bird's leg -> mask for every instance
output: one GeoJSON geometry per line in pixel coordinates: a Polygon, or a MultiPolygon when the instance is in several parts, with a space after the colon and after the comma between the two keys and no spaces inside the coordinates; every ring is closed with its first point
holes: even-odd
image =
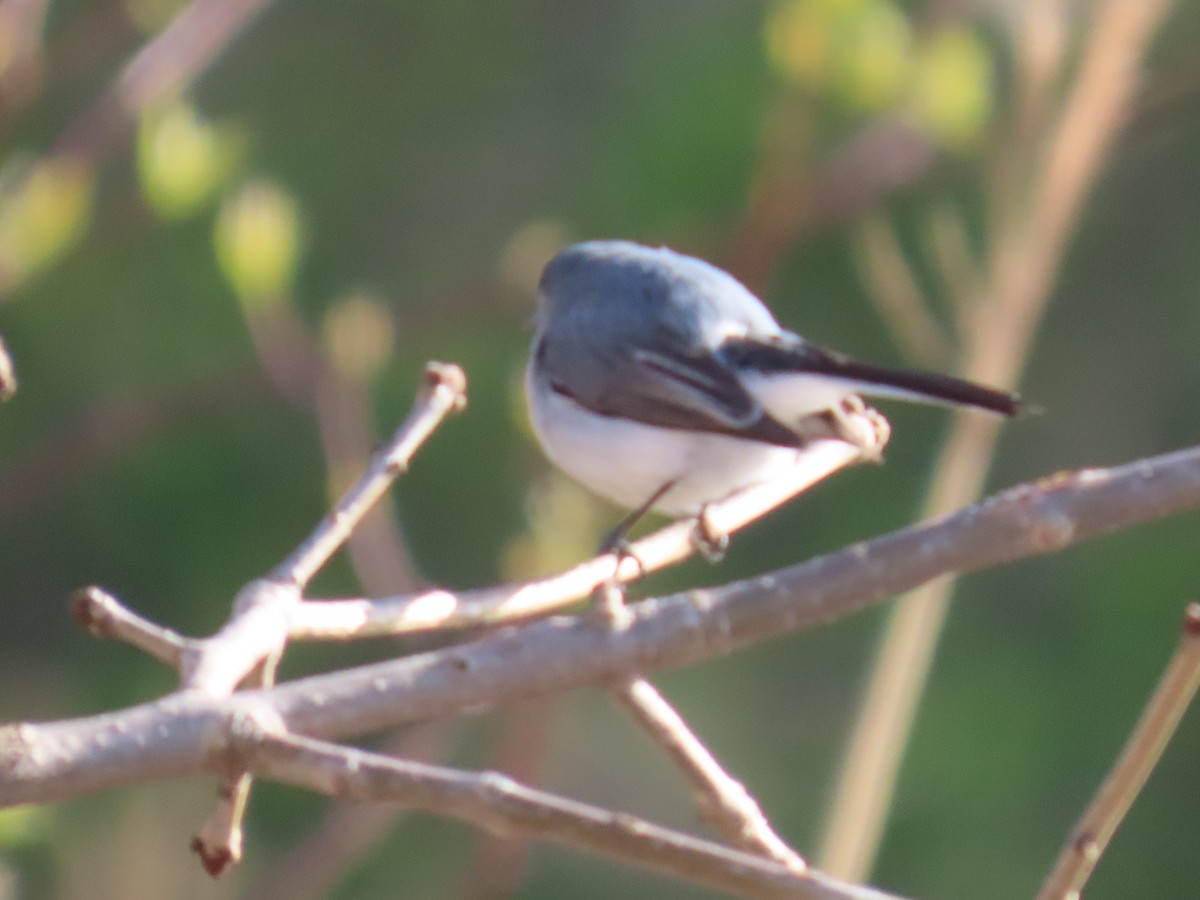
{"type": "Polygon", "coordinates": [[[633,551],[628,537],[631,530],[669,490],[675,486],[677,480],[673,479],[666,482],[653,493],[647,500],[624,517],[603,539],[598,550],[598,556],[611,554],[617,557],[616,572],[625,558],[632,558],[638,566],[641,575],[645,575],[645,567],[633,551]]]}
{"type": "Polygon", "coordinates": [[[709,563],[715,564],[723,560],[729,545],[729,535],[725,532],[718,530],[709,516],[709,504],[704,504],[697,515],[695,526],[691,534],[691,544],[709,563]]]}

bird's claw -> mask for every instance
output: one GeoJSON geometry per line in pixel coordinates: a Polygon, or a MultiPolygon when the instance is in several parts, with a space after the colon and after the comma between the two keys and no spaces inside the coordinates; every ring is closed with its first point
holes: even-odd
{"type": "Polygon", "coordinates": [[[729,535],[717,529],[713,523],[708,513],[708,506],[706,505],[700,510],[690,537],[692,545],[707,561],[714,564],[720,562],[726,554],[729,544],[729,535]]]}
{"type": "Polygon", "coordinates": [[[626,559],[632,560],[637,567],[636,580],[644,577],[647,573],[647,566],[635,552],[624,527],[619,527],[605,537],[600,546],[598,552],[599,556],[613,555],[616,559],[614,570],[614,580],[619,581],[618,575],[626,559]]]}

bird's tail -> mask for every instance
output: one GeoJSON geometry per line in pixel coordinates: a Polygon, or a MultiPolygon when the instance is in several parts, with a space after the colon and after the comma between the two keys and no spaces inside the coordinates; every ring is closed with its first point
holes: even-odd
{"type": "Polygon", "coordinates": [[[950,376],[922,371],[897,369],[857,360],[790,335],[781,339],[769,341],[734,341],[726,344],[721,350],[731,361],[766,374],[779,373],[820,376],[844,383],[858,393],[921,402],[973,407],[1006,416],[1015,415],[1023,409],[1023,401],[1019,395],[950,376]]]}
{"type": "Polygon", "coordinates": [[[861,393],[880,396],[896,396],[903,399],[974,407],[1005,416],[1012,416],[1021,411],[1023,401],[1019,395],[950,376],[922,371],[895,369],[842,357],[827,367],[813,371],[861,383],[861,393]]]}

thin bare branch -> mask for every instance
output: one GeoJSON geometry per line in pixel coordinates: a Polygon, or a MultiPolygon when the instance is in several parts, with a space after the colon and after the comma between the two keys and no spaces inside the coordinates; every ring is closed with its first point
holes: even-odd
{"type": "Polygon", "coordinates": [[[397,476],[406,470],[412,457],[448,414],[462,409],[466,402],[466,378],[458,366],[432,362],[426,367],[423,385],[413,410],[399,428],[384,450],[374,455],[363,476],[343,497],[308,539],[271,573],[271,578],[303,587],[341,546],[358,523],[388,489],[397,476]]]}
{"type": "Polygon", "coordinates": [[[1117,761],[1076,826],[1038,896],[1038,900],[1078,900],[1083,887],[1111,840],[1117,828],[1144,785],[1200,686],[1200,604],[1192,603],[1186,611],[1180,640],[1155,690],[1117,761]]]}
{"type": "MultiPolygon", "coordinates": [[[[226,778],[218,791],[218,803],[194,836],[190,846],[210,876],[216,877],[241,861],[243,854],[243,825],[253,783],[253,776],[244,770],[226,778]]],[[[275,686],[278,667],[282,654],[282,648],[261,662],[246,680],[250,688],[268,689],[275,686]]]]}
{"type": "Polygon", "coordinates": [[[153,623],[130,610],[109,593],[96,586],[89,586],[74,593],[71,599],[72,618],[92,636],[125,641],[174,669],[179,669],[190,642],[176,632],[153,623]]]}
{"type": "Polygon", "coordinates": [[[51,723],[22,723],[0,728],[0,805],[53,800],[156,779],[210,772],[228,775],[227,722],[248,711],[278,715],[292,732],[338,738],[584,685],[609,684],[637,673],[694,664],[794,631],[819,626],[937,578],[1060,550],[1082,540],[1200,507],[1200,446],[1114,468],[1068,473],[1011,489],[949,516],[752,579],[643,602],[629,608],[629,624],[617,631],[590,616],[548,618],[500,630],[467,644],[290,682],[269,691],[244,691],[224,698],[192,690],[112,713],[51,723]]]}
{"type": "Polygon", "coordinates": [[[301,588],[342,544],[358,522],[407,467],[413,455],[448,414],[460,408],[465,401],[465,376],[457,366],[431,362],[425,369],[425,379],[411,411],[389,442],[375,454],[362,478],[353,485],[309,537],[267,577],[254,580],[241,589],[234,605],[234,614],[214,636],[191,643],[184,657],[183,688],[198,689],[217,695],[230,693],[255,667],[281,653],[289,637],[292,616],[300,601],[301,588]]]}
{"type": "Polygon", "coordinates": [[[219,788],[217,805],[191,840],[191,849],[200,859],[202,866],[209,875],[216,877],[241,860],[243,853],[243,822],[253,777],[245,773],[223,781],[219,788]]]}
{"type": "Polygon", "coordinates": [[[663,748],[691,783],[700,810],[717,828],[729,843],[746,851],[775,861],[795,872],[803,872],[807,867],[803,859],[771,827],[759,805],[742,784],[730,776],[664,697],[647,681],[639,677],[611,689],[612,694],[659,746],[663,748]]]}
{"type": "MultiPolygon", "coordinates": [[[[431,629],[473,627],[525,619],[568,606],[590,595],[597,587],[612,578],[618,559],[610,553],[593,559],[563,573],[532,582],[454,593],[440,589],[383,599],[305,600],[291,612],[291,640],[336,640],[397,634],[431,629]]],[[[800,464],[786,476],[741,492],[706,508],[707,523],[716,534],[732,534],[843,467],[862,460],[864,451],[842,441],[818,441],[808,447],[800,464]]],[[[621,558],[617,579],[626,582],[691,557],[696,551],[695,526],[691,521],[679,521],[633,543],[631,555],[621,558]]],[[[888,439],[887,423],[871,410],[855,417],[874,438],[867,455],[879,454],[888,439]]]]}
{"type": "MultiPolygon", "coordinates": [[[[259,868],[259,878],[241,895],[256,900],[325,900],[332,895],[338,884],[391,832],[397,828],[411,808],[405,804],[384,802],[368,804],[342,801],[331,804],[320,824],[276,858],[259,868]]],[[[413,761],[434,761],[445,754],[455,724],[451,719],[417,725],[390,737],[375,751],[389,757],[413,761]]]]}
{"type": "Polygon", "coordinates": [[[187,690],[201,690],[216,696],[229,694],[264,661],[282,652],[287,643],[287,627],[289,612],[299,602],[300,592],[295,585],[264,579],[253,580],[240,590],[234,602],[234,612],[226,623],[211,637],[191,640],[182,658],[182,689],[187,690]]]}
{"type": "Polygon", "coordinates": [[[819,900],[883,900],[891,896],[870,888],[840,883],[816,872],[796,872],[783,865],[655,825],[628,814],[609,811],[533,789],[497,772],[473,773],[398,760],[307,738],[246,729],[233,748],[257,774],[334,796],[367,801],[398,801],[502,834],[522,834],[594,852],[670,876],[747,897],[819,900]]]}

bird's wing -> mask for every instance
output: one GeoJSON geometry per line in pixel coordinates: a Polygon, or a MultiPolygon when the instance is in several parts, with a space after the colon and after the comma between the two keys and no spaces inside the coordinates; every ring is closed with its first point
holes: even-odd
{"type": "Polygon", "coordinates": [[[625,418],[656,426],[726,434],[771,444],[799,447],[806,439],[769,415],[742,383],[735,369],[707,350],[663,340],[661,334],[651,347],[649,342],[623,343],[602,348],[592,345],[587,352],[570,353],[550,342],[543,342],[537,353],[557,352],[549,387],[599,415],[625,418]]]}

